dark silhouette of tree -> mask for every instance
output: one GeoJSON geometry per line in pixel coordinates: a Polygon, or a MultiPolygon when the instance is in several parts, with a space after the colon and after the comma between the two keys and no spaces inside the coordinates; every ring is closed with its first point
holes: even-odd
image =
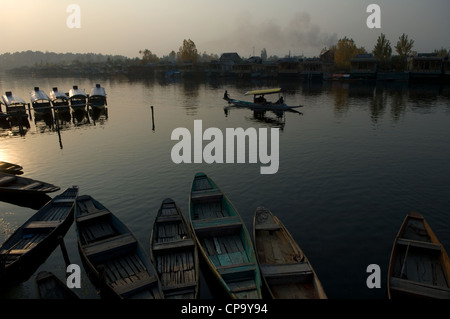
{"type": "Polygon", "coordinates": [[[395,47],[396,52],[401,56],[403,57],[407,57],[411,52],[414,44],[414,40],[408,40],[408,36],[406,34],[402,34],[402,36],[400,36],[398,41],[395,47]]]}
{"type": "Polygon", "coordinates": [[[339,40],[337,44],[334,56],[335,62],[336,67],[341,69],[348,70],[350,67],[350,60],[359,54],[363,54],[367,51],[362,47],[358,48],[354,42],[354,40],[346,37],[339,40]]]}
{"type": "Polygon", "coordinates": [[[381,34],[378,38],[377,42],[374,48],[372,54],[373,52],[374,57],[381,61],[386,61],[390,58],[392,54],[392,50],[391,46],[390,41],[386,39],[385,35],[382,32],[381,34]]]}
{"type": "Polygon", "coordinates": [[[199,56],[195,43],[190,39],[188,40],[184,39],[183,44],[179,49],[178,55],[178,60],[182,62],[188,62],[197,63],[199,56]]]}

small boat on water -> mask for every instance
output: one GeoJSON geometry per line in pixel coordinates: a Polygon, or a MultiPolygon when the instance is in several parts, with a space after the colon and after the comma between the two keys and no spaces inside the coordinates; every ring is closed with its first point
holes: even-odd
{"type": "Polygon", "coordinates": [[[35,87],[33,91],[32,90],[30,94],[31,96],[31,103],[33,107],[34,110],[38,112],[50,112],[51,108],[51,101],[48,95],[41,90],[40,91],[39,87],[35,87]]]}
{"type": "Polygon", "coordinates": [[[12,116],[21,117],[27,117],[26,110],[27,105],[28,105],[23,99],[16,95],[13,95],[11,91],[7,91],[2,97],[3,102],[6,108],[6,113],[12,116]]]}
{"type": "Polygon", "coordinates": [[[86,107],[86,105],[88,97],[84,90],[80,89],[79,89],[77,85],[74,85],[71,90],[70,88],[69,94],[70,106],[75,109],[82,108],[86,107]]]}
{"type": "Polygon", "coordinates": [[[70,105],[70,100],[67,94],[63,93],[64,92],[59,91],[57,87],[53,87],[49,94],[50,99],[52,105],[56,111],[61,110],[68,110],[70,105]]]}
{"type": "Polygon", "coordinates": [[[75,211],[76,229],[78,241],[78,246],[81,258],[92,281],[100,290],[101,296],[107,298],[134,299],[160,299],[164,297],[159,279],[150,259],[137,239],[121,220],[98,201],[88,195],[83,195],[78,197],[75,211]]]}
{"type": "Polygon", "coordinates": [[[150,243],[151,251],[151,259],[156,269],[160,279],[165,298],[168,299],[196,299],[198,295],[199,283],[199,266],[198,251],[196,243],[189,225],[180,209],[172,199],[166,198],[162,203],[153,224],[151,239],[150,243]]]}
{"type": "Polygon", "coordinates": [[[261,277],[250,235],[241,217],[230,201],[214,182],[205,173],[197,173],[194,178],[189,199],[190,207],[190,222],[200,251],[213,275],[231,298],[236,299],[262,299],[261,286],[261,277]]]}
{"type": "Polygon", "coordinates": [[[0,172],[0,192],[5,192],[26,194],[49,193],[54,192],[60,190],[60,187],[54,185],[46,182],[40,181],[33,179],[0,172]]]}
{"type": "Polygon", "coordinates": [[[99,84],[96,84],[96,86],[92,88],[89,95],[88,100],[89,105],[94,106],[103,106],[107,105],[105,89],[99,84]]]}
{"type": "Polygon", "coordinates": [[[255,212],[253,232],[256,255],[259,263],[262,277],[270,294],[271,298],[276,299],[327,299],[326,294],[318,277],[308,259],[282,222],[269,210],[263,207],[258,207],[255,212]]]}
{"type": "Polygon", "coordinates": [[[61,194],[56,196],[41,208],[10,236],[3,244],[0,248],[0,282],[19,282],[27,280],[48,257],[60,243],[60,238],[64,237],[73,222],[75,201],[78,193],[78,187],[74,186],[69,188],[61,194]]]}
{"type": "Polygon", "coordinates": [[[17,164],[15,164],[3,161],[0,161],[0,172],[17,175],[19,175],[23,174],[23,167],[17,164]]]}
{"type": "Polygon", "coordinates": [[[36,277],[35,281],[38,289],[38,294],[40,299],[81,299],[75,292],[75,291],[69,288],[66,283],[65,283],[54,274],[52,272],[44,271],[40,271],[36,277]]]}
{"type": "Polygon", "coordinates": [[[389,299],[404,298],[421,298],[444,299],[450,299],[450,260],[443,245],[441,244],[424,217],[420,213],[412,212],[406,216],[394,241],[390,259],[387,284],[389,299]]]}
{"type": "Polygon", "coordinates": [[[230,98],[226,90],[224,95],[224,99],[229,103],[237,107],[242,107],[249,108],[255,110],[261,110],[284,111],[291,110],[302,106],[301,105],[293,106],[288,106],[284,101],[284,97],[280,94],[284,91],[280,88],[273,89],[257,90],[247,92],[243,95],[253,95],[253,101],[244,101],[230,98]],[[277,94],[280,96],[276,102],[271,102],[266,100],[265,95],[270,95],[273,94],[277,94]]]}

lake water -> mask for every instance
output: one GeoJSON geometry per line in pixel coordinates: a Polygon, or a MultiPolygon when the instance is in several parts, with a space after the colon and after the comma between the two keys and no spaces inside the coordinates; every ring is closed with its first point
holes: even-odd
{"type": "MultiPolygon", "coordinates": [[[[41,121],[30,120],[30,128],[21,133],[17,127],[0,129],[0,160],[17,163],[24,167],[24,176],[48,182],[60,186],[62,191],[50,194],[51,198],[74,184],[80,187],[80,195],[89,194],[101,202],[126,223],[148,251],[153,220],[163,199],[171,196],[187,216],[189,191],[195,172],[203,171],[213,178],[237,208],[251,232],[253,215],[257,206],[262,205],[272,210],[287,226],[312,263],[330,299],[386,298],[386,279],[392,243],[406,214],[413,210],[424,215],[443,244],[450,250],[450,87],[441,85],[396,83],[330,82],[311,84],[294,81],[257,82],[232,80],[198,81],[183,79],[174,81],[160,80],[130,80],[126,78],[13,78],[1,75],[0,92],[11,91],[29,102],[29,93],[36,85],[48,93],[55,86],[66,92],[75,84],[87,91],[97,83],[105,87],[107,94],[107,115],[64,123],[59,133],[41,121]],[[171,140],[172,130],[183,127],[193,132],[194,120],[202,120],[203,130],[212,126],[224,132],[229,128],[279,128],[279,169],[276,174],[260,175],[261,163],[221,164],[175,164],[171,157],[172,147],[178,142],[171,140]],[[302,104],[301,113],[285,113],[281,118],[270,112],[258,117],[249,109],[226,109],[227,103],[222,99],[225,89],[234,98],[250,98],[241,95],[250,89],[285,87],[287,104],[302,104]],[[381,288],[368,288],[366,282],[369,274],[366,270],[370,264],[379,264],[381,271],[381,288]],[[153,128],[151,105],[154,112],[153,128]]],[[[37,210],[0,200],[0,243],[4,240],[37,210]]],[[[1,298],[37,298],[34,274],[28,281],[2,293],[1,298]]],[[[39,270],[50,270],[63,279],[65,273],[65,264],[59,246],[39,270]]],[[[74,223],[64,239],[71,263],[82,265],[77,249],[74,223]]],[[[99,298],[83,271],[81,288],[78,292],[83,298],[99,298]]],[[[203,281],[201,298],[209,298],[211,294],[203,281]]]]}

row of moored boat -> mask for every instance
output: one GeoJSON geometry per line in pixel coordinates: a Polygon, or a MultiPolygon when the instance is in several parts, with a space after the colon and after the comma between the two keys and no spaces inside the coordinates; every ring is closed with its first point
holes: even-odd
{"type": "MultiPolygon", "coordinates": [[[[102,297],[149,299],[175,298],[192,299],[199,298],[199,259],[202,258],[208,267],[208,272],[228,297],[238,299],[259,299],[265,297],[277,299],[326,299],[327,295],[310,261],[281,221],[268,209],[259,206],[255,211],[253,221],[253,237],[248,231],[241,217],[231,202],[212,179],[203,173],[197,173],[193,180],[189,200],[189,219],[185,217],[178,205],[170,198],[163,200],[153,222],[150,239],[150,251],[146,252],[137,238],[120,219],[101,203],[89,195],[78,195],[78,187],[73,186],[53,198],[10,236],[0,248],[1,269],[0,278],[1,285],[20,282],[28,279],[59,244],[71,225],[75,221],[79,253],[90,279],[100,292],[102,297]]],[[[450,298],[450,261],[444,249],[421,214],[410,213],[406,217],[394,242],[389,270],[388,285],[388,298],[407,297],[450,298]]],[[[52,273],[43,271],[37,275],[36,280],[42,298],[80,298],[52,273]]],[[[22,178],[12,174],[3,174],[18,179],[22,178]]]]}

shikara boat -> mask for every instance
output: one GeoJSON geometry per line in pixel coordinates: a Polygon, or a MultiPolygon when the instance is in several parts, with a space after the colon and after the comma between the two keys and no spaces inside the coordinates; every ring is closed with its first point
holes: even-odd
{"type": "Polygon", "coordinates": [[[133,233],[108,209],[89,195],[78,196],[75,213],[78,247],[82,261],[93,283],[99,288],[101,296],[105,298],[136,299],[162,299],[163,295],[160,282],[150,259],[133,233]]]}
{"type": "Polygon", "coordinates": [[[56,196],[41,208],[9,237],[0,248],[0,282],[19,282],[27,280],[48,257],[60,243],[61,238],[66,234],[73,222],[75,201],[78,193],[78,187],[74,186],[69,188],[61,194],[56,196]]]}
{"type": "Polygon", "coordinates": [[[27,117],[26,110],[27,105],[28,105],[23,99],[16,95],[13,95],[11,91],[7,91],[2,97],[3,102],[6,108],[6,113],[9,115],[17,117],[27,117]]]}
{"type": "Polygon", "coordinates": [[[269,210],[263,207],[258,207],[255,212],[253,229],[255,249],[258,261],[260,266],[261,274],[271,298],[276,299],[327,299],[326,294],[318,277],[311,264],[306,256],[282,222],[269,210]]]}
{"type": "Polygon", "coordinates": [[[94,106],[103,106],[107,105],[105,89],[99,84],[96,84],[96,86],[92,88],[89,95],[88,100],[89,105],[94,106]]]}
{"type": "Polygon", "coordinates": [[[79,89],[77,85],[75,85],[70,89],[69,94],[70,106],[75,109],[82,108],[86,107],[88,97],[84,90],[80,89],[79,89]]]}
{"type": "Polygon", "coordinates": [[[172,199],[166,198],[162,203],[153,224],[152,233],[150,244],[151,250],[151,260],[156,269],[161,282],[164,295],[166,299],[196,299],[198,295],[199,283],[199,266],[198,251],[196,243],[189,225],[180,209],[172,199]]]}
{"type": "Polygon", "coordinates": [[[261,110],[284,111],[291,110],[302,106],[300,105],[294,106],[290,106],[285,103],[282,94],[283,90],[280,88],[274,88],[276,89],[256,90],[247,92],[243,95],[253,95],[253,101],[246,101],[234,99],[230,98],[227,92],[224,95],[224,99],[231,105],[238,107],[243,107],[248,108],[254,110],[261,110]],[[270,102],[265,99],[265,95],[270,95],[273,94],[277,94],[280,96],[276,102],[270,102]]]}
{"type": "Polygon", "coordinates": [[[393,247],[390,258],[387,286],[389,299],[402,298],[421,298],[444,299],[450,299],[450,261],[448,256],[444,247],[439,241],[424,217],[420,213],[412,212],[406,216],[394,241],[393,247]]]}
{"type": "Polygon", "coordinates": [[[262,299],[261,286],[262,286],[260,273],[250,235],[241,217],[230,201],[214,182],[205,173],[197,173],[193,181],[190,196],[190,221],[199,249],[211,272],[229,296],[234,299],[262,299]]]}
{"type": "Polygon", "coordinates": [[[23,167],[17,164],[7,162],[3,161],[0,161],[0,172],[16,175],[20,175],[23,174],[23,167]]]}
{"type": "Polygon", "coordinates": [[[52,184],[40,181],[33,179],[0,172],[0,192],[18,193],[25,194],[51,193],[60,190],[60,187],[56,186],[52,184]]]}
{"type": "Polygon", "coordinates": [[[54,274],[52,272],[44,271],[40,271],[36,277],[35,281],[38,289],[38,294],[40,299],[80,299],[77,293],[72,289],[68,287],[66,283],[65,283],[54,274]]]}
{"type": "Polygon", "coordinates": [[[50,112],[51,110],[51,101],[48,95],[37,87],[35,87],[33,91],[31,91],[30,95],[32,96],[30,97],[32,106],[35,111],[40,112],[50,112]]]}
{"type": "Polygon", "coordinates": [[[70,105],[70,100],[67,94],[63,93],[64,92],[59,91],[57,87],[53,87],[49,94],[50,99],[53,107],[56,111],[61,110],[68,110],[70,105]]]}

